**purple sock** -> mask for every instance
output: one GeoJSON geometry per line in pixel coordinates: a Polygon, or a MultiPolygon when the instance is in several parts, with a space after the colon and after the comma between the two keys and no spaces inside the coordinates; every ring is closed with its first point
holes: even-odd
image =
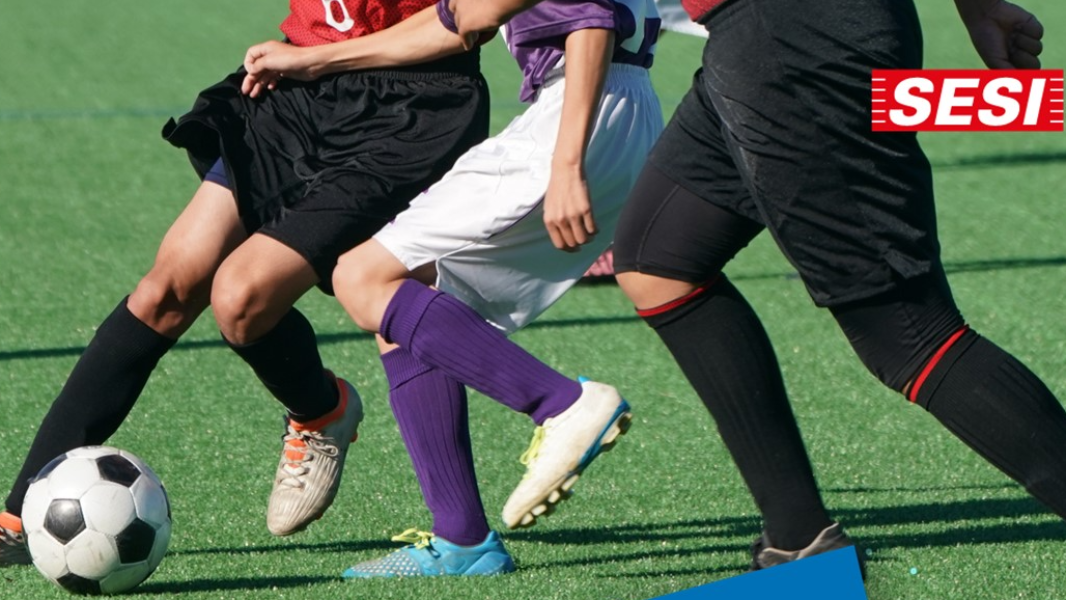
{"type": "Polygon", "coordinates": [[[407,349],[422,362],[439,369],[463,383],[519,412],[529,415],[538,425],[568,409],[582,393],[581,384],[558,373],[507,339],[503,333],[490,325],[472,309],[456,299],[413,280],[407,280],[400,287],[386,309],[381,328],[383,337],[407,349]]]}
{"type": "Polygon", "coordinates": [[[475,473],[468,424],[467,398],[464,386],[438,369],[433,368],[420,361],[402,347],[384,354],[381,358],[390,387],[390,403],[416,472],[426,504],[433,517],[433,533],[451,542],[462,545],[477,545],[490,533],[479,492],[475,473]]]}

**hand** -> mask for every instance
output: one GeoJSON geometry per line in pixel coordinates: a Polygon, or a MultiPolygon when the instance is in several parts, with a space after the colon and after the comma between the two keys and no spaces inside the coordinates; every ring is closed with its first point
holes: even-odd
{"type": "Polygon", "coordinates": [[[1033,14],[1018,6],[1004,0],[956,0],[959,11],[976,50],[988,68],[1015,68],[1036,69],[1040,67],[1039,55],[1043,48],[1041,39],[1045,30],[1033,14]]]}
{"type": "Polygon", "coordinates": [[[241,88],[243,93],[255,98],[265,91],[275,89],[282,77],[304,81],[309,81],[318,77],[317,66],[311,55],[310,49],[276,41],[268,41],[249,48],[244,59],[244,67],[247,72],[241,88]]]}
{"type": "Polygon", "coordinates": [[[558,249],[569,252],[575,251],[582,245],[590,241],[597,231],[592,211],[587,184],[580,167],[553,167],[544,203],[544,222],[553,244],[558,249]]]}

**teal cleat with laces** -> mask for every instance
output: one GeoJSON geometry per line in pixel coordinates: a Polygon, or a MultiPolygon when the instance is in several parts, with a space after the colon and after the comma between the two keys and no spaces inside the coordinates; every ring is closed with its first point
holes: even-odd
{"type": "Polygon", "coordinates": [[[347,569],[342,575],[346,579],[392,577],[450,576],[493,575],[512,572],[516,569],[513,561],[496,532],[490,532],[483,542],[474,546],[460,546],[432,534],[412,528],[392,538],[392,540],[409,544],[381,558],[364,562],[347,569]]]}

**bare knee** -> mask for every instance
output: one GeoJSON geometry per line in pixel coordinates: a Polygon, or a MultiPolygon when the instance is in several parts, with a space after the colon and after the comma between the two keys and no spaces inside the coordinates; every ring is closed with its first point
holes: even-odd
{"type": "Polygon", "coordinates": [[[197,282],[190,284],[184,284],[178,281],[162,268],[155,267],[140,281],[128,300],[127,307],[136,317],[157,332],[165,336],[175,338],[180,336],[192,325],[208,304],[209,282],[197,282]]]}
{"type": "Polygon", "coordinates": [[[617,274],[616,278],[621,288],[638,310],[648,309],[660,306],[690,294],[700,286],[696,284],[637,272],[627,272],[617,274]]]}
{"type": "Polygon", "coordinates": [[[260,326],[266,309],[267,303],[264,295],[254,283],[223,267],[217,274],[212,288],[210,302],[218,326],[225,339],[235,344],[249,344],[271,328],[260,326]]]}
{"type": "Polygon", "coordinates": [[[333,274],[333,284],[334,292],[338,300],[358,327],[369,332],[379,332],[384,313],[392,294],[402,279],[397,280],[381,271],[375,263],[357,250],[344,255],[339,260],[333,274]]]}

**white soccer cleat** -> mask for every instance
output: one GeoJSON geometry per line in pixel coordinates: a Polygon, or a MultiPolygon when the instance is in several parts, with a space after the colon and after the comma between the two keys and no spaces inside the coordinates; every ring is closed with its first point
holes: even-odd
{"type": "Polygon", "coordinates": [[[611,448],[618,437],[627,431],[632,419],[629,405],[611,385],[582,380],[583,393],[573,405],[558,416],[546,420],[543,425],[537,428],[529,448],[520,460],[527,465],[527,473],[504,505],[502,517],[508,528],[528,527],[534,525],[537,518],[551,513],[557,503],[569,497],[571,489],[585,468],[602,452],[611,448]]]}
{"type": "Polygon", "coordinates": [[[363,417],[363,408],[359,395],[349,383],[336,377],[340,403],[334,411],[310,423],[298,423],[286,418],[287,430],[283,439],[284,445],[267,511],[268,530],[274,535],[283,536],[301,531],[324,514],[336,497],[348,448],[356,440],[358,427],[363,417]]]}

